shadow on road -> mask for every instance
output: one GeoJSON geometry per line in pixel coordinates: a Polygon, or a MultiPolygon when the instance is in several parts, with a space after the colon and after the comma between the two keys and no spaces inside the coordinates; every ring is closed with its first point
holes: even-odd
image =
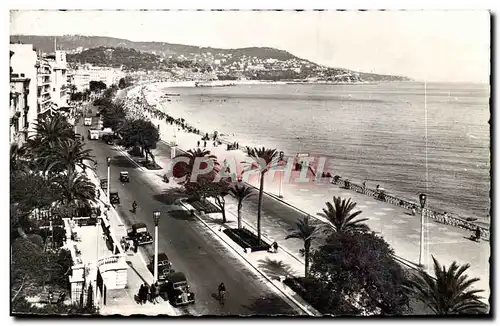
{"type": "Polygon", "coordinates": [[[259,264],[259,268],[261,268],[263,272],[267,275],[272,279],[280,280],[279,279],[280,276],[291,277],[295,277],[294,273],[291,268],[288,264],[283,263],[283,261],[273,260],[269,258],[258,260],[259,264]]]}
{"type": "Polygon", "coordinates": [[[137,168],[137,166],[131,162],[130,161],[126,156],[122,155],[117,155],[113,157],[112,165],[117,167],[124,168],[137,168]]]}
{"type": "Polygon", "coordinates": [[[255,299],[249,306],[243,305],[241,306],[252,311],[252,316],[260,315],[273,316],[279,316],[274,312],[279,311],[283,311],[282,315],[297,315],[297,312],[277,296],[273,295],[262,297],[255,299]]]}

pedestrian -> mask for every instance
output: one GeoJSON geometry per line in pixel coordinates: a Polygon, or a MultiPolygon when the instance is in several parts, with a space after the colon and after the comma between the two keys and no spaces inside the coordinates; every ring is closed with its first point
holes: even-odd
{"type": "Polygon", "coordinates": [[[205,139],[204,141],[204,148],[206,148],[206,143],[207,143],[205,139]]]}
{"type": "Polygon", "coordinates": [[[413,205],[411,211],[412,211],[412,215],[415,216],[416,214],[416,207],[417,206],[413,205]]]}
{"type": "Polygon", "coordinates": [[[156,288],[155,283],[152,283],[149,290],[150,292],[150,301],[154,304],[156,304],[156,300],[155,296],[156,288]]]}
{"type": "Polygon", "coordinates": [[[197,147],[200,147],[200,141],[198,139],[197,143],[197,147]]]}
{"type": "Polygon", "coordinates": [[[159,299],[160,293],[160,288],[158,282],[155,282],[155,286],[154,299],[156,303],[160,303],[159,299]]]}
{"type": "Polygon", "coordinates": [[[150,289],[148,285],[146,284],[148,283],[144,283],[143,290],[143,303],[147,303],[145,302],[150,301],[150,289]]]}
{"type": "Polygon", "coordinates": [[[139,295],[137,295],[139,303],[142,305],[144,301],[143,299],[144,297],[144,286],[142,283],[139,289],[138,294],[139,295]]]}
{"type": "Polygon", "coordinates": [[[447,212],[444,212],[443,217],[443,223],[446,224],[447,222],[448,216],[447,212]]]}

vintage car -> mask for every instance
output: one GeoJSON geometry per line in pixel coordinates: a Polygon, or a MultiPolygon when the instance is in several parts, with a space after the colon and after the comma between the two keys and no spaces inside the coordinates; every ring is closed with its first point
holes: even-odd
{"type": "Polygon", "coordinates": [[[111,191],[110,189],[109,199],[111,204],[120,204],[120,200],[119,195],[117,191],[111,191]]]}
{"type": "Polygon", "coordinates": [[[136,241],[138,246],[145,245],[153,243],[153,239],[152,237],[148,231],[146,225],[143,223],[135,223],[137,224],[133,224],[131,228],[127,230],[127,235],[128,239],[135,241],[136,241]]]}
{"type": "MultiPolygon", "coordinates": [[[[174,272],[172,268],[172,264],[169,260],[167,255],[163,252],[162,252],[158,254],[158,283],[165,283],[167,280],[168,276],[174,272]]],[[[153,275],[154,273],[154,255],[150,256],[150,261],[148,265],[148,268],[153,275]]]]}
{"type": "Polygon", "coordinates": [[[100,182],[101,190],[102,188],[105,192],[107,189],[108,182],[107,178],[102,178],[104,179],[100,179],[100,182]]]}
{"type": "Polygon", "coordinates": [[[167,279],[167,283],[160,285],[160,295],[167,300],[168,299],[173,306],[177,306],[189,304],[195,302],[195,298],[194,293],[190,292],[190,287],[188,283],[185,275],[181,272],[173,272],[167,279]]]}
{"type": "Polygon", "coordinates": [[[121,182],[129,182],[129,173],[126,171],[122,171],[120,172],[120,176],[119,178],[121,182]]]}
{"type": "Polygon", "coordinates": [[[91,126],[92,124],[92,117],[85,117],[84,122],[84,126],[91,126]]]}

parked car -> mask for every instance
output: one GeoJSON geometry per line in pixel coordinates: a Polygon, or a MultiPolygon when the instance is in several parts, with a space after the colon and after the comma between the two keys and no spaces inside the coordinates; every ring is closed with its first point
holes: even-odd
{"type": "Polygon", "coordinates": [[[194,293],[190,291],[190,287],[188,283],[185,275],[181,272],[176,272],[171,274],[168,278],[167,283],[160,285],[160,295],[166,299],[168,299],[173,306],[177,306],[189,304],[195,302],[195,297],[194,293]]]}
{"type": "Polygon", "coordinates": [[[100,185],[102,190],[103,189],[105,192],[107,189],[108,182],[107,178],[104,178],[100,180],[100,185]]]}
{"type": "Polygon", "coordinates": [[[133,224],[131,228],[127,230],[127,236],[129,239],[137,241],[137,246],[145,245],[153,243],[153,239],[149,232],[148,231],[146,225],[143,223],[135,223],[137,224],[133,224]]]}
{"type": "Polygon", "coordinates": [[[86,117],[84,120],[84,126],[91,126],[92,124],[92,117],[86,117]]]}
{"type": "Polygon", "coordinates": [[[109,198],[111,204],[120,204],[120,200],[119,195],[117,191],[110,191],[109,198]]]}
{"type": "Polygon", "coordinates": [[[120,176],[119,178],[121,182],[129,182],[129,173],[126,171],[122,171],[120,172],[120,176]]]}
{"type": "MultiPolygon", "coordinates": [[[[158,254],[158,283],[163,283],[167,282],[168,276],[174,272],[172,268],[172,264],[169,260],[167,255],[163,252],[162,252],[158,254]]],[[[154,273],[154,255],[150,256],[150,261],[148,265],[148,268],[153,275],[154,273]]]]}

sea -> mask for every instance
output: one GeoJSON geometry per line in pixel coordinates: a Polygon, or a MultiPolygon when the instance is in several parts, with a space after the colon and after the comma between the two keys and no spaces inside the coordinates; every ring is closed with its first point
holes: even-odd
{"type": "Polygon", "coordinates": [[[163,88],[164,92],[180,94],[164,104],[174,117],[180,117],[205,132],[217,132],[243,145],[271,147],[284,152],[287,157],[302,154],[327,158],[326,170],[359,183],[366,181],[368,187],[379,185],[389,193],[418,202],[418,193],[426,193],[428,206],[438,211],[453,213],[465,217],[474,217],[484,223],[489,223],[491,178],[490,173],[490,86],[485,84],[435,83],[402,82],[371,84],[275,84],[241,85],[226,87],[189,87],[163,88]]]}

